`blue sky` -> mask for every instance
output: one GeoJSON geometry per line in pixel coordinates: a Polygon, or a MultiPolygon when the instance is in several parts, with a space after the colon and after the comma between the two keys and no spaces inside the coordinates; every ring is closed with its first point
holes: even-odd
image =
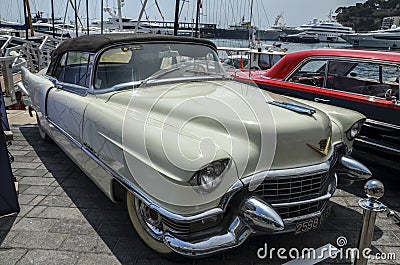
{"type": "MultiPolygon", "coordinates": [[[[284,22],[288,25],[297,26],[307,22],[314,18],[325,19],[330,10],[334,10],[340,6],[347,6],[366,1],[357,0],[280,0],[276,1],[260,0],[253,0],[253,24],[263,28],[269,27],[273,23],[276,16],[283,12],[284,22]]],[[[247,21],[250,16],[250,0],[202,0],[203,4],[201,22],[216,23],[223,27],[236,22],[240,21],[243,15],[247,21]]],[[[21,21],[23,15],[22,6],[23,0],[0,0],[0,18],[4,19],[21,21]]],[[[141,7],[141,0],[124,0],[123,15],[127,17],[137,18],[141,7]]],[[[174,12],[175,0],[157,0],[165,20],[173,20],[174,16],[174,12]]],[[[181,21],[192,21],[195,13],[195,7],[197,0],[186,0],[180,18],[181,21]]],[[[43,11],[45,15],[50,15],[50,6],[51,0],[29,0],[32,12],[43,11]]],[[[161,16],[156,7],[155,0],[148,0],[146,12],[150,19],[155,20],[161,20],[161,16]]],[[[91,19],[100,18],[100,0],[89,0],[89,12],[91,19]]],[[[55,12],[57,17],[64,17],[68,0],[54,0],[55,4],[55,12]]],[[[85,0],[76,0],[78,4],[81,1],[80,16],[85,16],[85,0]]],[[[103,0],[105,6],[116,7],[116,0],[103,0]]],[[[73,9],[69,7],[67,14],[67,21],[73,18],[73,9]]],[[[105,18],[109,15],[105,14],[105,18]]]]}

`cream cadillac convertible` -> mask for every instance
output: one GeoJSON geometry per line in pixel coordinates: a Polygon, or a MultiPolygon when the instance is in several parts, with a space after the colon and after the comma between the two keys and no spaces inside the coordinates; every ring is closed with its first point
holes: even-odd
{"type": "Polygon", "coordinates": [[[175,252],[187,256],[207,255],[239,246],[250,236],[291,232],[298,233],[309,231],[319,226],[327,211],[327,203],[339,183],[348,183],[369,178],[371,174],[367,168],[350,157],[353,141],[359,132],[365,117],[357,112],[317,103],[285,97],[260,90],[250,84],[236,82],[226,74],[218,59],[215,45],[208,40],[168,36],[110,34],[87,36],[66,40],[53,51],[51,65],[45,70],[35,75],[23,68],[23,88],[27,95],[26,100],[35,112],[41,137],[46,141],[54,140],[112,201],[126,201],[130,218],[138,234],[149,247],[161,253],[175,252]]]}

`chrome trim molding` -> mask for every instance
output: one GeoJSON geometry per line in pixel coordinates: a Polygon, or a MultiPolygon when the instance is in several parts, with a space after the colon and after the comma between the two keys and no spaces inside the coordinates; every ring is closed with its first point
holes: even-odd
{"type": "Polygon", "coordinates": [[[296,217],[283,219],[284,223],[287,224],[294,223],[307,219],[315,217],[321,216],[321,215],[324,211],[326,209],[326,205],[322,210],[312,213],[296,217]]]}
{"type": "Polygon", "coordinates": [[[371,124],[380,126],[385,127],[391,128],[395,129],[400,130],[400,126],[399,125],[391,124],[375,120],[371,119],[366,119],[365,125],[371,124]]]}
{"type": "Polygon", "coordinates": [[[393,148],[389,146],[384,145],[371,141],[368,140],[363,138],[360,138],[360,135],[359,137],[355,139],[355,141],[361,143],[369,145],[374,147],[377,148],[388,151],[393,152],[399,154],[400,154],[400,150],[395,148],[393,148]]]}
{"type": "Polygon", "coordinates": [[[284,229],[284,224],[282,219],[279,215],[270,205],[261,199],[255,196],[253,196],[245,200],[240,209],[242,213],[245,222],[254,228],[258,230],[279,231],[284,229]]]}
{"type": "Polygon", "coordinates": [[[309,166],[297,168],[279,170],[263,171],[246,177],[241,179],[241,182],[245,185],[249,184],[254,176],[258,179],[261,178],[282,178],[290,176],[304,176],[317,174],[322,173],[326,173],[330,170],[330,165],[329,161],[320,164],[309,166]]]}
{"type": "Polygon", "coordinates": [[[46,120],[50,123],[49,124],[53,126],[57,129],[65,136],[76,145],[81,149],[82,149],[83,145],[77,140],[62,128],[58,125],[52,121],[46,116],[46,120]]]}
{"type": "Polygon", "coordinates": [[[310,203],[325,200],[331,198],[333,194],[332,195],[329,191],[328,193],[322,196],[312,199],[301,201],[292,202],[288,203],[279,203],[271,204],[271,206],[276,207],[293,206],[310,203]]]}
{"type": "Polygon", "coordinates": [[[241,206],[238,215],[233,218],[233,220],[227,229],[226,233],[207,238],[200,241],[192,242],[186,241],[178,238],[168,231],[164,233],[163,242],[174,251],[185,256],[201,256],[215,253],[239,246],[256,230],[267,231],[272,233],[284,230],[284,223],[282,219],[274,209],[262,200],[254,196],[252,196],[244,201],[241,206]]]}
{"type": "Polygon", "coordinates": [[[339,158],[339,165],[340,167],[338,172],[339,178],[347,179],[353,181],[366,180],[373,176],[372,175],[371,171],[365,166],[363,164],[352,158],[347,156],[343,156],[339,158]]]}
{"type": "Polygon", "coordinates": [[[312,114],[316,113],[316,109],[300,105],[284,102],[272,101],[266,102],[272,105],[273,105],[290,110],[301,114],[314,115],[312,114]]]}
{"type": "Polygon", "coordinates": [[[207,255],[219,252],[223,250],[231,249],[240,245],[246,240],[253,231],[250,227],[245,224],[239,217],[235,217],[227,230],[225,234],[213,236],[205,240],[193,243],[182,240],[176,237],[167,231],[164,235],[163,241],[169,248],[178,253],[185,256],[198,256],[207,255]]]}

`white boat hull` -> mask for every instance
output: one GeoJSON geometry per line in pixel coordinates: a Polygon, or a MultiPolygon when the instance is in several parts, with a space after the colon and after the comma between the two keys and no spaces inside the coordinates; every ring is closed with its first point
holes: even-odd
{"type": "Polygon", "coordinates": [[[353,46],[356,47],[374,48],[395,49],[400,48],[400,39],[393,39],[377,38],[373,35],[365,34],[351,34],[347,35],[344,35],[343,38],[344,39],[353,46]]]}

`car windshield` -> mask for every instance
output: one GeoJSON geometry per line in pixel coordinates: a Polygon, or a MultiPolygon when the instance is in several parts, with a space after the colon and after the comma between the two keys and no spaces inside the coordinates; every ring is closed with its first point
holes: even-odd
{"type": "Polygon", "coordinates": [[[117,46],[108,49],[103,52],[98,60],[94,82],[95,89],[101,89],[112,88],[117,89],[136,85],[140,84],[143,80],[154,82],[158,80],[220,78],[224,78],[228,76],[220,63],[215,50],[208,46],[199,44],[187,43],[143,43],[117,46]]]}

